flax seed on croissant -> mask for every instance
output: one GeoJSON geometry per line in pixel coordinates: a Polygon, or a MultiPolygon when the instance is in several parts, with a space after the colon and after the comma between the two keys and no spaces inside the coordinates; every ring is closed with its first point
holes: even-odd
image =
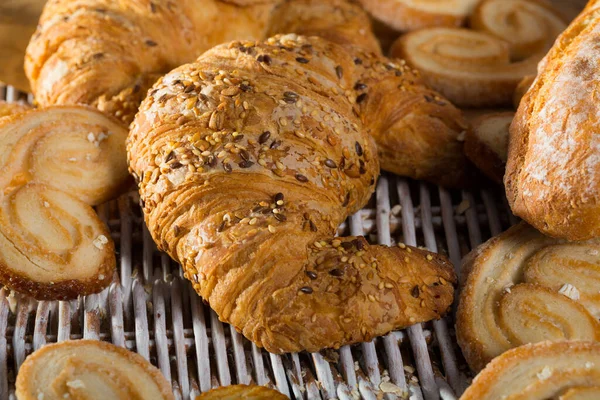
{"type": "Polygon", "coordinates": [[[30,295],[38,299],[72,299],[79,295],[98,292],[110,283],[115,267],[114,245],[108,230],[91,207],[117,195],[128,183],[125,149],[126,130],[116,121],[91,108],[78,106],[66,107],[53,107],[0,118],[0,282],[11,289],[30,295]]]}
{"type": "Polygon", "coordinates": [[[76,340],[47,345],[29,355],[19,370],[16,382],[16,395],[18,400],[32,400],[93,399],[138,400],[174,400],[170,385],[158,369],[152,365],[140,355],[109,343],[93,340],[76,340]]]}
{"type": "Polygon", "coordinates": [[[541,231],[549,235],[570,240],[583,240],[600,236],[600,138],[596,129],[600,113],[600,107],[596,98],[598,87],[598,72],[596,66],[599,60],[597,43],[600,36],[600,1],[590,1],[587,7],[559,38],[542,63],[537,77],[532,86],[522,100],[510,130],[509,150],[506,174],[504,179],[508,201],[514,213],[541,231]]]}
{"type": "Polygon", "coordinates": [[[508,349],[530,342],[570,340],[600,340],[600,324],[597,319],[600,311],[600,296],[597,291],[600,280],[600,241],[594,241],[570,243],[547,237],[525,223],[521,223],[478,247],[465,258],[462,269],[466,279],[460,298],[457,314],[457,339],[471,368],[476,371],[482,369],[488,362],[508,349]]]}
{"type": "MultiPolygon", "coordinates": [[[[398,328],[441,316],[451,304],[455,276],[447,259],[418,249],[369,245],[362,237],[333,238],[335,229],[348,215],[364,206],[373,191],[379,168],[374,140],[366,133],[397,117],[371,107],[371,99],[383,100],[379,91],[398,86],[410,71],[358,50],[354,51],[323,39],[284,35],[261,42],[234,42],[211,49],[195,62],[176,69],[161,79],[149,93],[133,123],[128,142],[128,154],[131,171],[138,180],[147,224],[155,242],[181,264],[189,281],[220,317],[257,344],[272,352],[312,351],[366,340],[398,328]]],[[[396,89],[390,96],[407,96],[407,103],[426,101],[396,89]]]]}
{"type": "Polygon", "coordinates": [[[562,342],[543,342],[519,347],[508,351],[495,359],[474,379],[472,384],[459,399],[464,400],[495,400],[499,399],[532,400],[558,399],[563,400],[592,400],[600,397],[600,344],[592,341],[564,341],[562,342]]]}
{"type": "Polygon", "coordinates": [[[558,12],[545,3],[533,0],[485,0],[478,5],[471,19],[471,29],[438,27],[419,30],[401,36],[392,47],[391,56],[404,58],[412,66],[421,72],[426,83],[445,96],[455,104],[464,107],[491,107],[511,105],[515,88],[524,76],[535,74],[537,65],[554,40],[567,25],[558,12]]]}

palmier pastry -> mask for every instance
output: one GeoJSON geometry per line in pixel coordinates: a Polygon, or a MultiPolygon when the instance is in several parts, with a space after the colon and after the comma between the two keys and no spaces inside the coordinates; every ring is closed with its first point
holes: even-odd
{"type": "Polygon", "coordinates": [[[38,299],[65,299],[99,291],[110,283],[115,267],[114,245],[108,230],[91,207],[115,197],[128,183],[125,149],[126,130],[116,121],[91,108],[75,107],[56,107],[28,112],[0,119],[0,188],[2,195],[0,199],[0,282],[14,290],[30,295],[38,299]]]}
{"type": "Polygon", "coordinates": [[[472,370],[479,371],[493,358],[509,349],[523,344],[548,340],[600,340],[600,296],[598,289],[600,282],[600,242],[594,241],[574,243],[563,242],[543,235],[525,223],[521,223],[478,247],[466,256],[462,268],[466,281],[461,293],[457,314],[457,340],[472,370]]]}
{"type": "Polygon", "coordinates": [[[420,71],[426,83],[445,96],[456,105],[464,107],[490,107],[511,105],[515,89],[522,78],[528,75],[535,75],[537,65],[558,34],[565,28],[566,24],[557,12],[545,3],[533,0],[485,0],[478,5],[472,18],[473,29],[451,28],[430,28],[411,32],[400,37],[392,47],[391,56],[403,58],[413,67],[420,71]]]}
{"type": "Polygon", "coordinates": [[[95,399],[134,400],[175,400],[170,385],[159,370],[138,354],[105,342],[93,340],[79,340],[57,343],[45,346],[28,356],[19,371],[16,382],[16,395],[18,400],[32,400],[95,399]]]}
{"type": "Polygon", "coordinates": [[[564,341],[562,342],[543,342],[525,345],[508,351],[496,358],[482,371],[477,375],[472,384],[459,399],[464,400],[495,400],[500,399],[523,400],[544,400],[549,399],[572,400],[592,400],[600,397],[600,343],[580,341],[564,341]]]}

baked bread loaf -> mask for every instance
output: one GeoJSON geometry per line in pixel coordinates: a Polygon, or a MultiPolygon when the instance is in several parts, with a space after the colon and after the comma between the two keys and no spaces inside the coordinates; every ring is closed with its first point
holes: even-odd
{"type": "Polygon", "coordinates": [[[600,266],[600,241],[567,243],[543,235],[525,223],[521,223],[478,247],[465,257],[462,268],[466,281],[460,296],[456,325],[458,342],[469,365],[476,371],[482,369],[488,362],[508,349],[531,342],[570,340],[600,340],[600,296],[598,289],[600,282],[597,272],[600,266]]]}
{"type": "Polygon", "coordinates": [[[600,344],[596,342],[563,341],[565,342],[544,342],[522,346],[508,351],[495,359],[481,372],[477,375],[472,384],[459,399],[463,400],[489,400],[506,399],[541,400],[550,399],[573,400],[592,400],[600,397],[600,344]]]}
{"type": "Polygon", "coordinates": [[[410,65],[420,71],[425,82],[457,105],[463,107],[494,107],[511,105],[515,88],[524,76],[535,74],[537,65],[558,34],[565,28],[566,24],[556,11],[546,3],[533,0],[485,0],[478,5],[471,19],[474,30],[454,28],[429,28],[408,33],[400,37],[392,47],[391,56],[405,59],[410,65]]]}
{"type": "Polygon", "coordinates": [[[374,141],[381,123],[392,126],[421,120],[417,104],[445,109],[452,107],[440,100],[425,101],[416,88],[405,91],[395,89],[411,76],[410,70],[358,50],[353,50],[316,37],[308,38],[290,34],[260,42],[238,41],[216,47],[191,64],[185,65],[164,76],[154,87],[134,120],[128,141],[129,166],[138,180],[147,224],[156,243],[182,265],[186,277],[220,317],[257,344],[274,353],[318,350],[366,340],[398,328],[441,316],[451,304],[455,276],[447,258],[414,248],[373,246],[360,237],[333,238],[338,224],[365,205],[374,189],[379,167],[374,141]],[[389,96],[396,98],[403,108],[388,115],[389,96]]]}
{"type": "Polygon", "coordinates": [[[91,108],[78,106],[66,107],[55,107],[27,112],[0,119],[0,188],[2,195],[0,202],[0,282],[11,289],[30,295],[38,299],[71,299],[83,294],[99,292],[111,282],[115,267],[114,246],[108,230],[91,207],[115,197],[128,185],[125,145],[127,131],[116,121],[91,108]]]}
{"type": "Polygon", "coordinates": [[[198,400],[235,400],[239,399],[246,400],[260,400],[264,399],[283,400],[287,400],[287,397],[275,390],[263,386],[249,385],[232,385],[211,390],[202,394],[195,399],[198,400]]]}
{"type": "Polygon", "coordinates": [[[32,109],[32,107],[24,103],[7,102],[0,100],[0,118],[28,111],[32,109]]]}
{"type": "Polygon", "coordinates": [[[508,146],[509,127],[514,117],[514,112],[510,111],[494,112],[486,113],[475,118],[471,121],[472,127],[467,132],[465,139],[465,154],[475,165],[491,179],[498,183],[502,183],[507,156],[508,146]]]}
{"type": "Polygon", "coordinates": [[[441,26],[452,27],[458,27],[463,25],[477,4],[481,0],[360,0],[360,2],[366,10],[378,20],[398,31],[410,31],[424,28],[441,26]]]}
{"type": "Polygon", "coordinates": [[[77,399],[154,400],[175,400],[170,385],[159,370],[138,354],[105,342],[93,340],[78,340],[56,343],[45,346],[28,356],[19,371],[16,382],[16,395],[18,400],[62,400],[66,398],[77,399]]]}
{"type": "Polygon", "coordinates": [[[600,34],[600,2],[591,0],[583,12],[558,39],[546,58],[534,83],[521,102],[511,129],[505,185],[509,203],[514,213],[548,235],[573,240],[583,240],[600,236],[600,182],[597,177],[600,173],[600,139],[594,128],[598,118],[600,106],[595,97],[598,80],[595,64],[597,60],[596,42],[600,34]]]}

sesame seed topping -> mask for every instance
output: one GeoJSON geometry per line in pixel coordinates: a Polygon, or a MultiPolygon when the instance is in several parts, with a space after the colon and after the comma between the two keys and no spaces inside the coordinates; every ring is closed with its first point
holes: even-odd
{"type": "Polygon", "coordinates": [[[429,259],[429,261],[433,260],[432,254],[431,256],[429,253],[426,257],[428,261],[429,259]]]}
{"type": "Polygon", "coordinates": [[[311,287],[305,286],[301,288],[300,287],[300,291],[306,294],[310,294],[313,293],[313,289],[311,287]]]}
{"type": "Polygon", "coordinates": [[[329,271],[329,274],[336,277],[340,277],[344,275],[344,271],[341,269],[336,268],[329,271]]]}
{"type": "Polygon", "coordinates": [[[276,228],[272,225],[268,225],[268,228],[269,232],[274,233],[276,232],[276,228]]]}
{"type": "Polygon", "coordinates": [[[318,279],[317,278],[317,274],[313,271],[307,271],[305,272],[308,277],[312,280],[318,279]]]}
{"type": "Polygon", "coordinates": [[[336,69],[336,74],[338,78],[338,79],[342,79],[343,75],[343,69],[342,67],[338,65],[335,69],[336,69]]]}
{"type": "Polygon", "coordinates": [[[355,142],[355,147],[356,153],[358,156],[362,156],[363,154],[363,149],[359,142],[355,142]]]}
{"type": "Polygon", "coordinates": [[[280,201],[283,201],[284,200],[284,196],[283,193],[280,192],[278,193],[274,196],[274,200],[276,203],[280,201]]]}
{"type": "Polygon", "coordinates": [[[357,82],[354,87],[354,90],[358,90],[357,91],[366,89],[367,87],[367,85],[363,83],[359,82],[357,82]]]}
{"type": "Polygon", "coordinates": [[[297,56],[296,61],[300,63],[305,64],[309,62],[309,60],[303,57],[298,57],[297,56]]]}
{"type": "Polygon", "coordinates": [[[283,222],[287,221],[287,217],[285,215],[278,213],[277,214],[273,214],[276,219],[281,222],[283,222]]]}
{"type": "Polygon", "coordinates": [[[370,295],[369,293],[368,298],[371,302],[375,302],[376,301],[375,297],[371,294],[370,295]]]}

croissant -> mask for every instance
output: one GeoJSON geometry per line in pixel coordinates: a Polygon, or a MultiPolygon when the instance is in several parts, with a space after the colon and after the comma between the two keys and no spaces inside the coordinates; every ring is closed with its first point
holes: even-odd
{"type": "Polygon", "coordinates": [[[197,397],[196,400],[235,400],[239,399],[252,400],[270,399],[277,400],[286,400],[287,397],[275,390],[260,386],[243,385],[233,385],[211,390],[197,397]]]}
{"type": "Polygon", "coordinates": [[[18,400],[61,400],[66,398],[79,399],[151,400],[175,400],[170,385],[158,369],[140,355],[109,343],[93,340],[78,340],[51,344],[43,347],[27,357],[19,371],[16,382],[16,395],[18,400]]]}
{"type": "Polygon", "coordinates": [[[509,399],[537,400],[554,399],[568,400],[583,399],[597,399],[600,395],[600,344],[596,342],[574,341],[544,342],[522,346],[508,351],[495,359],[481,372],[477,375],[472,384],[459,399],[464,400],[486,400],[509,399]]]}
{"type": "Polygon", "coordinates": [[[237,41],[213,48],[194,63],[183,66],[166,75],[150,91],[132,125],[128,142],[129,166],[138,180],[147,224],[155,242],[181,264],[196,290],[222,318],[257,344],[274,353],[321,349],[366,340],[400,327],[439,317],[451,304],[455,275],[446,258],[418,249],[369,245],[363,237],[333,238],[337,225],[365,205],[374,189],[379,167],[375,144],[368,131],[377,136],[378,125],[399,117],[385,114],[390,108],[373,106],[386,103],[387,96],[412,99],[413,104],[423,101],[421,95],[413,100],[412,89],[389,91],[401,84],[410,71],[375,56],[315,37],[307,38],[291,34],[271,38],[264,42],[237,41]]]}
{"type": "Polygon", "coordinates": [[[359,0],[363,7],[377,19],[384,22],[387,25],[398,31],[410,31],[424,28],[442,26],[457,27],[463,25],[477,4],[481,0],[359,0]]]}
{"type": "Polygon", "coordinates": [[[598,177],[600,173],[599,153],[600,143],[595,129],[598,112],[598,107],[595,95],[598,84],[598,75],[595,67],[596,57],[595,46],[599,36],[597,32],[600,22],[599,1],[591,1],[582,13],[558,39],[540,66],[539,73],[531,88],[522,99],[514,121],[511,127],[506,175],[504,179],[508,201],[514,213],[547,235],[574,240],[584,240],[600,236],[600,189],[598,177]]]}
{"type": "Polygon", "coordinates": [[[473,30],[440,27],[423,29],[403,35],[392,45],[391,56],[404,58],[409,64],[421,72],[426,83],[446,97],[455,104],[462,107],[491,107],[511,105],[514,92],[519,82],[525,76],[535,74],[537,65],[560,32],[565,28],[566,24],[557,12],[546,3],[533,0],[485,0],[478,5],[470,19],[473,30]]]}
{"type": "Polygon", "coordinates": [[[102,203],[119,194],[128,184],[125,148],[127,131],[116,121],[91,108],[73,106],[69,107],[55,107],[22,113],[0,119],[0,234],[0,282],[12,289],[40,299],[72,299],[79,295],[99,292],[111,282],[115,268],[114,246],[107,228],[90,206],[102,203]]]}
{"type": "Polygon", "coordinates": [[[521,223],[483,244],[466,256],[462,268],[466,281],[460,296],[456,325],[458,342],[469,365],[476,371],[482,369],[488,362],[508,349],[531,342],[569,340],[600,340],[600,296],[598,289],[600,282],[600,241],[568,243],[545,236],[527,224],[521,223]]]}
{"type": "Polygon", "coordinates": [[[509,127],[514,117],[514,112],[508,111],[503,112],[495,112],[485,113],[471,120],[472,128],[467,131],[465,138],[465,154],[475,165],[491,179],[498,183],[502,183],[507,156],[508,146],[509,127]]]}

